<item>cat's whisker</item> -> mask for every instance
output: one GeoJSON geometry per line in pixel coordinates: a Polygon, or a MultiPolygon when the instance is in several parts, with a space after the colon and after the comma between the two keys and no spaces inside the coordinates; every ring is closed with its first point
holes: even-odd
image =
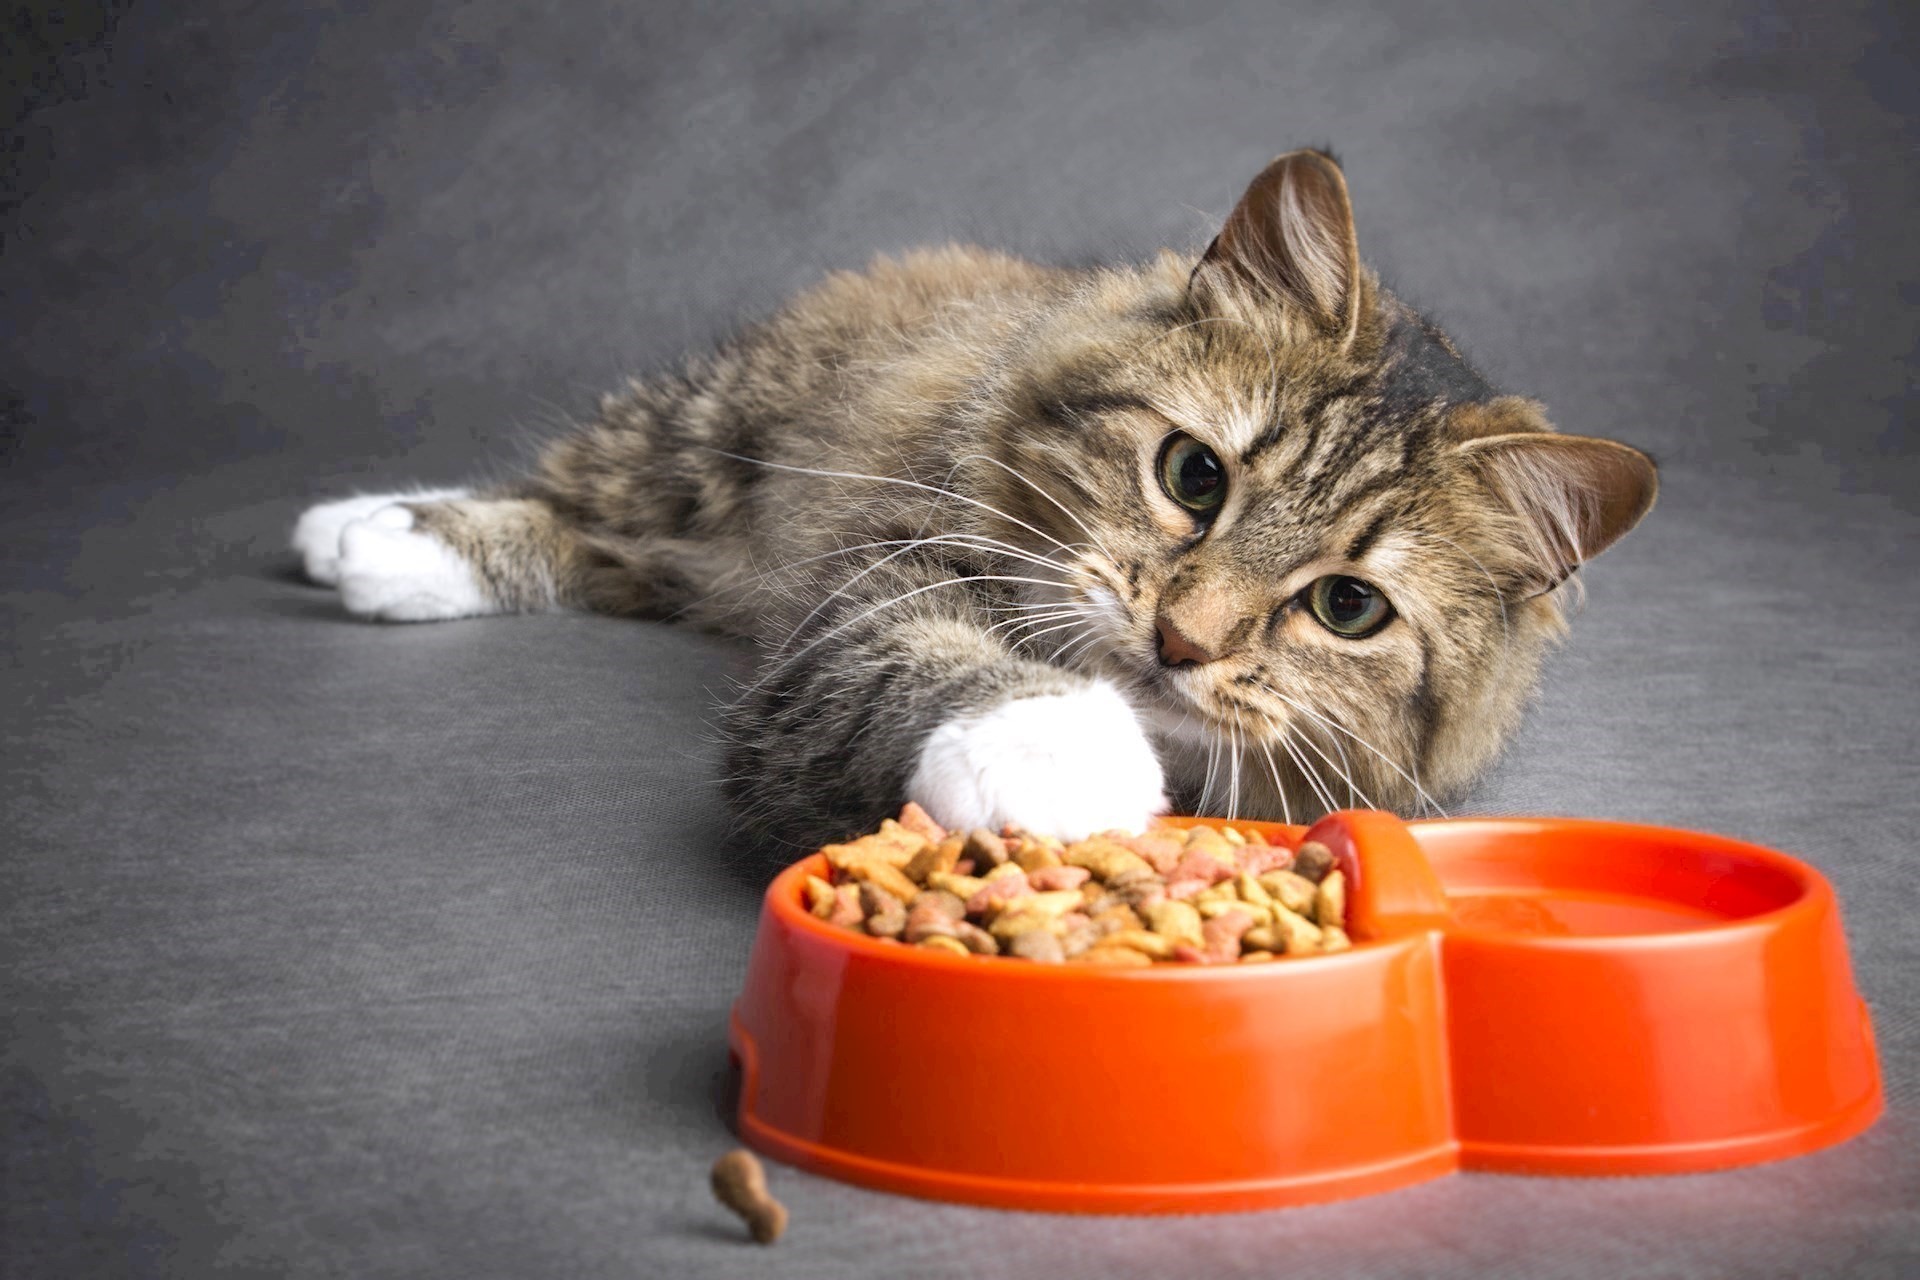
{"type": "Polygon", "coordinates": [[[988,455],[976,452],[965,455],[955,461],[955,470],[969,461],[983,461],[999,468],[1015,479],[1027,485],[1043,498],[1054,505],[1088,536],[1093,546],[1111,561],[1116,557],[1100,538],[1098,534],[1065,505],[1038,483],[1029,477],[1021,474],[1005,463],[988,455]]]}
{"type": "Polygon", "coordinates": [[[805,467],[749,457],[707,445],[692,446],[729,459],[773,469],[825,478],[856,480],[897,485],[966,503],[1004,519],[1065,551],[1072,552],[1074,547],[990,504],[966,494],[918,481],[874,474],[805,467]]]}
{"type": "Polygon", "coordinates": [[[1339,765],[1316,743],[1311,735],[1303,731],[1299,735],[1300,743],[1312,751],[1346,782],[1349,795],[1350,806],[1356,796],[1369,810],[1378,807],[1357,784],[1350,773],[1339,765]]]}
{"type": "MultiPolygon", "coordinates": [[[[1265,759],[1282,806],[1284,820],[1287,824],[1292,825],[1290,805],[1285,784],[1265,738],[1258,738],[1256,741],[1265,759]]],[[[1272,722],[1268,720],[1269,734],[1273,729],[1272,722]]]]}
{"type": "Polygon", "coordinates": [[[934,590],[976,582],[998,582],[1047,586],[1060,585],[1038,579],[1009,575],[968,575],[925,584],[882,601],[815,637],[797,650],[788,653],[783,646],[772,654],[766,665],[766,674],[746,688],[748,693],[756,691],[777,675],[783,663],[795,660],[819,645],[839,635],[878,613],[934,590]]]}
{"type": "MultiPolygon", "coordinates": [[[[931,538],[905,540],[905,545],[863,568],[832,591],[826,594],[792,630],[787,641],[802,631],[836,599],[840,598],[858,581],[896,559],[920,547],[938,543],[949,537],[961,537],[965,535],[938,535],[931,538]]],[[[1018,581],[1032,582],[1057,588],[1067,585],[1061,582],[1042,582],[1036,579],[1018,579],[1018,581]]],[[[1050,568],[1062,567],[1049,562],[1039,562],[1050,568]]],[[[995,579],[1009,581],[1016,579],[995,579]]],[[[954,581],[969,580],[962,578],[954,581]]]]}
{"type": "Polygon", "coordinates": [[[1241,730],[1237,714],[1234,723],[1230,728],[1232,740],[1230,762],[1230,786],[1228,808],[1228,817],[1230,821],[1238,818],[1238,810],[1240,787],[1240,775],[1243,751],[1241,730]]]}
{"type": "Polygon", "coordinates": [[[771,582],[812,564],[887,547],[906,548],[922,545],[945,544],[974,545],[1048,568],[1061,567],[1059,563],[986,535],[974,533],[947,533],[913,538],[872,541],[845,546],[782,564],[731,582],[667,615],[669,620],[677,619],[692,610],[730,593],[771,582]]]}
{"type": "Polygon", "coordinates": [[[1258,687],[1275,698],[1333,731],[1344,735],[1374,755],[1413,787],[1420,798],[1442,817],[1447,817],[1445,809],[1430,795],[1415,776],[1409,773],[1392,758],[1368,741],[1344,726],[1262,682],[1258,687]]]}
{"type": "Polygon", "coordinates": [[[1021,635],[1016,639],[1011,631],[1008,635],[1009,645],[1025,646],[1034,644],[1042,637],[1059,631],[1085,627],[1090,624],[1085,618],[1073,617],[1066,621],[1021,635]]]}
{"type": "Polygon", "coordinates": [[[1203,782],[1199,808],[1210,809],[1220,752],[1220,743],[1218,735],[1210,732],[1206,735],[1208,746],[1208,762],[1203,782]]]}
{"type": "Polygon", "coordinates": [[[983,634],[992,635],[1006,628],[1006,639],[1011,643],[1022,629],[1064,619],[1083,620],[1089,616],[1090,610],[1075,608],[1019,616],[1002,620],[984,629],[983,634]]]}
{"type": "Polygon", "coordinates": [[[1290,733],[1281,735],[1279,742],[1301,772],[1323,807],[1323,812],[1329,813],[1337,811],[1339,807],[1317,771],[1293,742],[1290,733]]]}
{"type": "Polygon", "coordinates": [[[1067,665],[1082,655],[1073,651],[1090,648],[1101,639],[1102,635],[1098,628],[1092,625],[1094,620],[1090,620],[1084,624],[1090,628],[1087,636],[1077,639],[1055,651],[1051,660],[1062,665],[1067,665]]]}

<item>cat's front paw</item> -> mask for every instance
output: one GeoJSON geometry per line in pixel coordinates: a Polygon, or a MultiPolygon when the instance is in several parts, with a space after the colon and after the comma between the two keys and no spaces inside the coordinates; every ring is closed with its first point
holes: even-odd
{"type": "Polygon", "coordinates": [[[343,604],[350,613],[375,620],[410,622],[462,618],[500,612],[466,559],[431,533],[416,529],[413,513],[405,506],[389,505],[347,525],[341,532],[337,582],[343,604]]]}
{"type": "Polygon", "coordinates": [[[1075,693],[1018,698],[980,714],[950,719],[929,736],[908,786],[908,796],[950,829],[997,828],[1010,822],[1036,833],[1071,840],[1109,829],[1139,830],[1167,807],[1161,765],[1126,700],[1111,685],[1097,684],[1075,693]]]}
{"type": "Polygon", "coordinates": [[[375,512],[402,502],[425,502],[464,497],[468,491],[457,489],[424,489],[386,494],[364,494],[314,505],[303,512],[296,523],[291,539],[292,548],[301,559],[303,569],[309,579],[321,585],[337,586],[340,580],[341,536],[349,524],[368,518],[375,512]]]}

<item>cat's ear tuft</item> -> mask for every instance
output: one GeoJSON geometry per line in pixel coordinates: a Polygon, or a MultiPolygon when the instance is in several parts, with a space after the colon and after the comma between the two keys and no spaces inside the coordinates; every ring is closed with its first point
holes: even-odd
{"type": "Polygon", "coordinates": [[[1189,287],[1203,302],[1216,301],[1221,291],[1255,290],[1310,318],[1318,330],[1350,340],[1358,325],[1360,270],[1353,218],[1343,173],[1330,154],[1302,149],[1277,158],[1255,178],[1194,270],[1189,287]]]}
{"type": "Polygon", "coordinates": [[[1534,595],[1553,589],[1586,561],[1600,554],[1631,530],[1653,506],[1659,484],[1654,460],[1639,450],[1611,440],[1557,434],[1549,431],[1478,436],[1460,445],[1461,454],[1495,498],[1518,518],[1521,590],[1534,595]]]}

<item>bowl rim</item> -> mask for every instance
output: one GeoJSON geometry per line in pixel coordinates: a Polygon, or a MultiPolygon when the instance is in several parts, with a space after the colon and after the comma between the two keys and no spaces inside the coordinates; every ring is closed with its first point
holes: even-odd
{"type": "MultiPolygon", "coordinates": [[[[1368,939],[1355,938],[1347,950],[1248,964],[1155,964],[1137,967],[1072,964],[1010,964],[1003,956],[953,954],[853,932],[815,917],[802,903],[802,886],[808,874],[827,879],[828,863],[818,849],[782,868],[764,892],[764,910],[781,924],[849,954],[881,962],[932,966],[935,971],[999,974],[1009,980],[1055,980],[1072,973],[1071,981],[1272,981],[1274,974],[1345,964],[1369,964],[1423,942],[1433,931],[1455,936],[1468,945],[1579,952],[1640,952],[1722,945],[1748,934],[1776,930],[1798,915],[1816,911],[1835,898],[1830,885],[1816,868],[1792,855],[1751,842],[1687,828],[1579,817],[1505,815],[1414,819],[1405,823],[1417,843],[1425,830],[1459,831],[1476,826],[1517,833],[1528,829],[1671,839],[1764,864],[1786,876],[1796,888],[1793,897],[1768,911],[1672,931],[1568,935],[1544,935],[1475,926],[1451,918],[1445,926],[1368,939]]],[[[1312,828],[1248,819],[1178,815],[1180,825],[1236,826],[1305,834],[1312,828]]]]}
{"type": "Polygon", "coordinates": [[[1542,935],[1475,926],[1452,918],[1443,932],[1475,945],[1498,945],[1542,950],[1628,952],[1692,948],[1733,942],[1747,935],[1776,931],[1792,920],[1837,901],[1830,884],[1817,868],[1791,854],[1749,841],[1705,831],[1654,824],[1579,817],[1508,815],[1410,820],[1406,825],[1418,843],[1422,831],[1441,829],[1457,832],[1476,825],[1509,830],[1535,829],[1603,835],[1613,833],[1641,837],[1659,836],[1766,865],[1793,882],[1794,895],[1770,910],[1669,931],[1567,935],[1542,935]]]}

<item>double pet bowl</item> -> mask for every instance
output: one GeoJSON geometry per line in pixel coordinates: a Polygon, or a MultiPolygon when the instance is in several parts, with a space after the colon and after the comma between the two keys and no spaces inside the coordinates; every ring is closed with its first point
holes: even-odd
{"type": "Polygon", "coordinates": [[[1403,822],[1380,812],[1344,812],[1303,828],[1239,822],[1291,847],[1308,837],[1332,848],[1348,875],[1350,951],[1243,966],[1167,965],[1121,970],[936,953],[857,935],[811,917],[802,901],[804,876],[827,873],[818,854],[789,868],[770,885],[729,1041],[741,1069],[740,1132],[747,1143],[786,1163],[866,1186],[944,1200],[1058,1212],[1183,1213],[1283,1206],[1384,1191],[1466,1168],[1548,1174],[1644,1174],[1714,1169],[1794,1156],[1842,1141],[1872,1124],[1883,1104],[1868,1015],[1853,985],[1835,894],[1813,867],[1770,849],[1709,835],[1607,822],[1536,819],[1403,822]]]}

